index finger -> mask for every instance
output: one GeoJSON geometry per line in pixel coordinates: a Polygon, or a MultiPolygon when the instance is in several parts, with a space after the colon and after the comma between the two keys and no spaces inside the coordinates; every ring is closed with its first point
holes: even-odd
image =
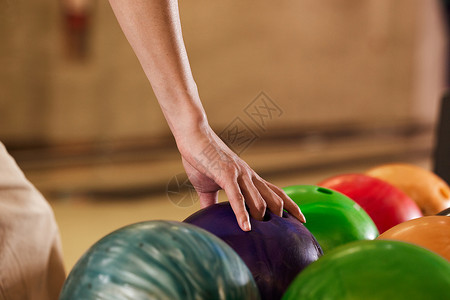
{"type": "Polygon", "coordinates": [[[227,185],[224,189],[233,210],[236,216],[237,221],[240,227],[244,231],[250,231],[251,229],[250,218],[245,206],[245,200],[243,195],[240,189],[237,180],[227,185]]]}

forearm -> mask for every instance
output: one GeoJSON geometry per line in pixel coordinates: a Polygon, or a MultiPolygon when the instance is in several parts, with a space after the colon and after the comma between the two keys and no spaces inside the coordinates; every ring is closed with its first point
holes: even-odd
{"type": "Polygon", "coordinates": [[[256,220],[262,220],[267,207],[281,217],[283,207],[304,222],[304,218],[298,207],[282,190],[263,180],[242,160],[227,147],[212,130],[207,121],[190,68],[182,36],[177,0],[109,0],[119,22],[125,34],[136,54],[151,84],[176,141],[183,159],[183,164],[191,182],[199,195],[203,207],[217,202],[218,190],[224,189],[228,197],[240,227],[247,231],[251,229],[249,216],[245,205],[256,220]]]}
{"type": "Polygon", "coordinates": [[[189,130],[195,131],[207,124],[206,116],[204,112],[192,74],[183,40],[178,9],[178,4],[176,0],[110,0],[111,5],[126,36],[137,56],[152,87],[168,123],[177,141],[189,130]]]}

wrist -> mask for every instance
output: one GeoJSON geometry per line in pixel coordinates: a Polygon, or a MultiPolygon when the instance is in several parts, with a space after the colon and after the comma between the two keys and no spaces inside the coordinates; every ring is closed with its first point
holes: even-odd
{"type": "Polygon", "coordinates": [[[185,96],[181,97],[176,97],[176,101],[172,100],[172,101],[161,102],[161,107],[171,131],[178,143],[181,139],[206,132],[208,130],[209,126],[207,118],[199,97],[185,96]]]}

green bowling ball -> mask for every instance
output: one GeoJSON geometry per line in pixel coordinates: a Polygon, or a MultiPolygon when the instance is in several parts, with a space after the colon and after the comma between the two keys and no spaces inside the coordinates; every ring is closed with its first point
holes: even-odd
{"type": "Polygon", "coordinates": [[[357,241],[334,249],[306,268],[296,277],[283,296],[282,300],[323,300],[327,299],[352,300],[360,299],[369,300],[392,299],[398,300],[429,299],[449,299],[450,283],[450,263],[438,255],[421,247],[401,241],[375,240],[373,241],[357,241]]]}
{"type": "Polygon", "coordinates": [[[317,186],[311,185],[296,185],[282,188],[287,194],[301,209],[306,218],[305,226],[312,233],[319,243],[325,253],[338,246],[351,242],[361,240],[374,240],[379,234],[376,226],[372,220],[364,210],[355,202],[346,196],[338,192],[317,186]]]}
{"type": "Polygon", "coordinates": [[[60,300],[93,300],[101,299],[116,300],[135,299],[148,300],[152,299],[183,300],[212,299],[260,299],[258,290],[251,273],[245,264],[234,250],[218,238],[205,230],[189,224],[169,221],[149,221],[126,226],[106,236],[92,246],[80,259],[72,270],[64,284],[60,300]]]}

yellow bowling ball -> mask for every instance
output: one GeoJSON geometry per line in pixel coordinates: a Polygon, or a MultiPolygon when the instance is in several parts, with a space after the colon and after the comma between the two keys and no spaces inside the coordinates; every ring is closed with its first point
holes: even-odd
{"type": "Polygon", "coordinates": [[[429,171],[414,165],[398,163],[399,164],[388,164],[379,166],[371,169],[366,172],[367,175],[386,181],[400,189],[416,202],[419,207],[422,211],[424,215],[433,215],[445,209],[450,206],[450,189],[447,183],[435,174],[429,171]]]}
{"type": "Polygon", "coordinates": [[[428,216],[407,221],[397,225],[386,231],[376,239],[400,240],[399,241],[409,242],[428,249],[444,257],[450,261],[450,217],[444,216],[428,216]]]}

